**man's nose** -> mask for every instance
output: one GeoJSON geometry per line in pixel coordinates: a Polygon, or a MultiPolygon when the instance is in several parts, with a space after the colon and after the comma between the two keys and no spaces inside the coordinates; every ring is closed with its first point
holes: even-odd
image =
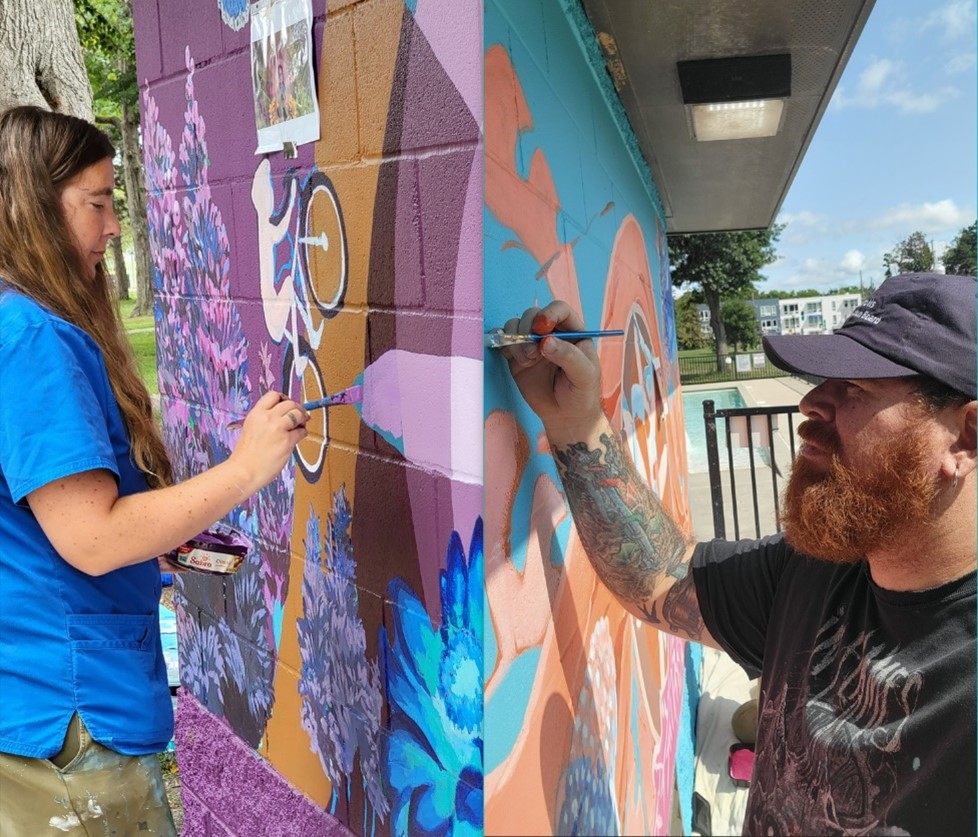
{"type": "Polygon", "coordinates": [[[809,419],[818,419],[828,422],[834,419],[836,404],[836,395],[837,385],[843,382],[828,379],[812,389],[803,396],[799,404],[799,411],[809,419]]]}

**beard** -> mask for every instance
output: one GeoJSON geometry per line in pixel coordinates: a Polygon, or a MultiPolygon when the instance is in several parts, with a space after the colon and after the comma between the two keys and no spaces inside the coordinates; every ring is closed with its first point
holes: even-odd
{"type": "Polygon", "coordinates": [[[929,460],[924,432],[911,425],[906,432],[861,452],[857,463],[845,466],[841,461],[839,440],[834,430],[821,422],[809,420],[798,426],[798,436],[831,454],[829,469],[817,466],[803,456],[797,457],[781,500],[781,521],[786,541],[794,548],[810,556],[838,563],[853,563],[866,557],[868,553],[881,551],[912,538],[912,532],[931,525],[940,482],[929,460]]]}

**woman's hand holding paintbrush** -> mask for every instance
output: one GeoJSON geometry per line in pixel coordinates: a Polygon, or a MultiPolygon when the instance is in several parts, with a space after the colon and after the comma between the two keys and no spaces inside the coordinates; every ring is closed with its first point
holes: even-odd
{"type": "Polygon", "coordinates": [[[264,394],[239,424],[242,431],[227,461],[239,466],[242,482],[237,484],[240,491],[247,496],[262,488],[274,479],[286,465],[295,447],[308,433],[305,426],[310,415],[303,405],[273,391],[264,394]]]}
{"type": "MultiPolygon", "coordinates": [[[[308,419],[308,412],[315,409],[324,408],[346,404],[358,404],[362,399],[362,386],[355,385],[318,400],[306,402],[298,405],[305,414],[301,424],[305,424],[308,419]]],[[[239,419],[231,422],[227,425],[227,429],[237,429],[242,427],[246,419],[239,419]]]]}

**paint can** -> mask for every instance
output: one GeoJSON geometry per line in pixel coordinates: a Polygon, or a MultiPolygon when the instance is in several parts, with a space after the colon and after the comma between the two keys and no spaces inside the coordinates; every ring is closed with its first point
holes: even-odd
{"type": "Polygon", "coordinates": [[[217,523],[179,547],[165,555],[166,559],[182,569],[213,575],[230,575],[235,573],[243,563],[252,546],[251,541],[240,531],[224,523],[217,523]]]}

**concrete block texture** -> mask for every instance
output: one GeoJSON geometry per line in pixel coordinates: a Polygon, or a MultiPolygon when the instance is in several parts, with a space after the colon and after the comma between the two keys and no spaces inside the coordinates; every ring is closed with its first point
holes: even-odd
{"type": "Polygon", "coordinates": [[[265,837],[347,837],[351,833],[340,822],[304,796],[292,786],[265,760],[238,738],[229,726],[213,716],[184,690],[178,700],[176,735],[179,768],[184,786],[185,836],[218,837],[237,835],[251,835],[265,837]]]}

